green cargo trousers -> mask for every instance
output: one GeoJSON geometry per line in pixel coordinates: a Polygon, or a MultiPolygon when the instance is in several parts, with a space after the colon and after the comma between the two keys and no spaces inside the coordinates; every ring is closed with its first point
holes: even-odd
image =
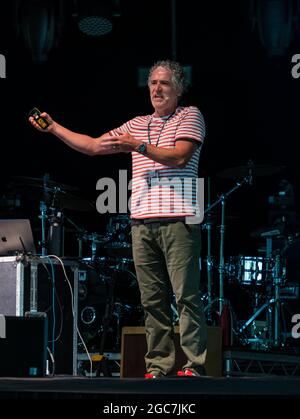
{"type": "Polygon", "coordinates": [[[206,356],[207,331],[204,311],[199,289],[200,285],[200,270],[199,263],[201,243],[200,224],[186,224],[182,221],[161,222],[132,225],[133,257],[145,315],[145,324],[147,344],[147,351],[145,358],[147,372],[157,371],[165,375],[174,372],[175,356],[173,317],[170,301],[170,295],[175,294],[179,318],[180,344],[187,358],[187,363],[182,368],[190,368],[204,364],[206,356]]]}

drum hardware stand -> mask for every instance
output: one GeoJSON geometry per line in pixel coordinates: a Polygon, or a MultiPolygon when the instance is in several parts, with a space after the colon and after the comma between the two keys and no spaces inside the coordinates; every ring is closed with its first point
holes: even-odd
{"type": "Polygon", "coordinates": [[[121,317],[122,307],[121,302],[120,304],[119,302],[114,304],[115,308],[114,313],[115,314],[117,319],[116,336],[116,347],[117,349],[120,345],[121,327],[120,321],[121,317]]]}
{"type": "Polygon", "coordinates": [[[45,225],[47,217],[47,207],[44,201],[40,201],[40,213],[39,217],[41,220],[41,229],[42,235],[40,243],[41,247],[41,255],[43,256],[47,255],[46,238],[46,230],[45,225]]]}
{"type": "MultiPolygon", "coordinates": [[[[225,303],[224,296],[224,287],[225,265],[224,247],[225,245],[225,231],[226,227],[225,222],[225,207],[227,198],[234,192],[245,184],[252,185],[252,174],[249,166],[249,175],[243,178],[242,182],[237,182],[236,185],[227,192],[223,194],[212,204],[204,210],[204,214],[208,213],[216,206],[221,202],[221,214],[220,237],[220,250],[219,273],[219,299],[218,297],[219,305],[219,315],[221,315],[225,303]]],[[[206,309],[211,311],[211,306],[206,309]]],[[[211,259],[209,259],[207,263],[211,263],[211,259]]],[[[211,293],[211,282],[210,285],[209,283],[211,293]]],[[[210,264],[209,269],[212,268],[210,264]]]]}
{"type": "Polygon", "coordinates": [[[40,242],[41,246],[41,252],[42,256],[46,256],[50,249],[50,253],[60,256],[62,255],[63,243],[63,237],[62,224],[63,216],[62,212],[58,210],[55,215],[56,207],[55,205],[56,195],[59,192],[63,192],[59,187],[55,187],[50,206],[51,214],[49,217],[47,214],[48,207],[47,207],[46,201],[50,201],[49,191],[53,190],[47,186],[47,182],[49,179],[49,174],[46,173],[43,178],[44,201],[40,201],[40,213],[39,217],[41,220],[42,237],[40,242]],[[48,218],[50,225],[48,233],[48,240],[46,240],[46,221],[48,218]]]}
{"type": "Polygon", "coordinates": [[[91,259],[94,264],[97,258],[97,252],[98,248],[97,244],[99,243],[99,240],[97,240],[98,233],[95,233],[95,232],[90,235],[91,237],[91,259]]]}
{"type": "Polygon", "coordinates": [[[43,179],[44,201],[40,201],[40,213],[39,217],[41,220],[41,227],[42,233],[41,231],[42,237],[40,242],[41,248],[41,255],[43,256],[47,255],[47,251],[46,232],[46,228],[47,210],[46,200],[47,198],[47,182],[49,179],[49,174],[46,173],[43,177],[43,179]]]}
{"type": "MultiPolygon", "coordinates": [[[[213,267],[212,244],[212,230],[211,213],[210,210],[207,214],[208,221],[205,223],[207,231],[207,257],[206,261],[207,267],[207,314],[206,316],[208,324],[213,324],[212,317],[212,309],[211,311],[212,303],[212,297],[213,275],[213,267]]],[[[211,200],[210,199],[211,195],[210,190],[210,178],[208,178],[207,185],[208,189],[207,198],[207,207],[209,208],[211,204],[211,200]]]]}
{"type": "Polygon", "coordinates": [[[279,347],[281,342],[280,341],[280,325],[279,321],[280,315],[280,284],[282,281],[282,275],[281,256],[279,252],[278,251],[275,257],[274,278],[274,333],[273,337],[274,343],[272,344],[276,347],[279,347]]]}
{"type": "Polygon", "coordinates": [[[99,365],[96,372],[96,376],[100,376],[101,370],[102,370],[104,376],[111,377],[111,374],[108,367],[107,363],[107,359],[104,355],[105,346],[108,329],[112,318],[114,306],[114,295],[115,279],[113,273],[109,282],[108,280],[108,294],[105,307],[105,312],[103,318],[103,327],[100,342],[99,354],[101,358],[99,365]]]}

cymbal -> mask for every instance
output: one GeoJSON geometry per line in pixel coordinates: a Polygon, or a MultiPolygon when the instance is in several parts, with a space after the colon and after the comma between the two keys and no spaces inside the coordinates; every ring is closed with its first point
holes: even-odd
{"type": "Polygon", "coordinates": [[[250,234],[251,237],[256,238],[266,238],[264,239],[271,237],[284,237],[284,224],[279,224],[281,225],[262,227],[252,231],[250,234]]]}
{"type": "MultiPolygon", "coordinates": [[[[279,173],[284,170],[284,166],[268,164],[254,164],[250,167],[252,167],[252,175],[261,177],[262,176],[268,176],[275,175],[279,173]]],[[[243,178],[249,176],[249,165],[239,166],[223,170],[217,174],[218,177],[226,179],[230,179],[243,178]]]]}
{"type": "Polygon", "coordinates": [[[48,179],[40,178],[35,178],[19,176],[14,176],[8,187],[16,192],[20,194],[25,193],[28,200],[34,200],[45,201],[47,205],[53,206],[62,210],[66,209],[85,212],[95,210],[95,204],[88,200],[72,193],[79,190],[77,187],[59,183],[48,179]]]}
{"type": "Polygon", "coordinates": [[[13,176],[12,178],[13,182],[11,183],[16,183],[20,185],[31,187],[44,188],[56,189],[54,188],[61,189],[67,191],[77,191],[80,189],[77,187],[73,186],[64,184],[51,180],[47,177],[39,178],[20,176],[13,176]]]}
{"type": "Polygon", "coordinates": [[[86,199],[79,196],[77,196],[73,194],[62,192],[57,192],[55,198],[55,206],[63,210],[65,209],[77,211],[84,212],[94,211],[96,207],[94,203],[86,199]]]}

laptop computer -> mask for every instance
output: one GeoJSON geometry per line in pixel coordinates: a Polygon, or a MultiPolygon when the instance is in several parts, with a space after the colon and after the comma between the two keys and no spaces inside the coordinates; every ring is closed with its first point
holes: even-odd
{"type": "Polygon", "coordinates": [[[0,219],[0,256],[13,256],[21,253],[26,254],[36,254],[36,250],[33,237],[30,221],[27,219],[0,219]]]}

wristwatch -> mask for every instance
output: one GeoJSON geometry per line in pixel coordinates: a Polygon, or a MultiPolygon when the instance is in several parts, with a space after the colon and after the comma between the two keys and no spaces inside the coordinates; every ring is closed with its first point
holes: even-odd
{"type": "Polygon", "coordinates": [[[137,147],[136,151],[141,154],[145,154],[144,155],[147,153],[147,144],[143,142],[144,143],[142,143],[137,147]]]}

